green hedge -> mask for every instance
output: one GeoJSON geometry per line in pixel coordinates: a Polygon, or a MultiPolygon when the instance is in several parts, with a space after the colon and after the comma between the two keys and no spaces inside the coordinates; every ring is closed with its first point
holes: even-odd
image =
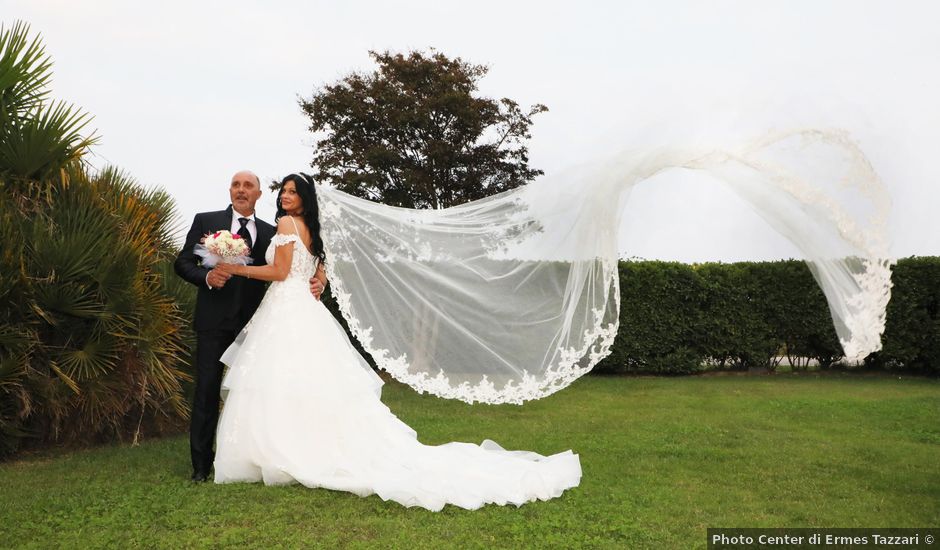
{"type": "MultiPolygon", "coordinates": [[[[597,372],[624,372],[674,374],[687,374],[709,369],[746,369],[753,366],[774,370],[783,356],[789,357],[795,368],[805,368],[807,359],[817,360],[822,368],[829,368],[843,357],[825,298],[804,262],[793,260],[771,262],[713,263],[691,265],[659,261],[620,262],[621,303],[620,330],[609,356],[596,367],[597,372]]],[[[937,313],[940,290],[940,257],[902,259],[894,268],[892,300],[889,305],[883,351],[873,355],[865,362],[865,367],[940,373],[940,320],[937,313]]]]}
{"type": "Polygon", "coordinates": [[[894,267],[892,297],[887,309],[886,329],[883,338],[883,350],[871,356],[867,362],[871,366],[888,370],[903,370],[936,374],[940,373],[940,290],[940,257],[916,257],[902,260],[894,267]]]}
{"type": "Polygon", "coordinates": [[[677,263],[653,262],[620,262],[621,304],[619,333],[612,348],[610,356],[597,365],[596,371],[622,371],[657,373],[688,373],[700,370],[703,358],[701,335],[705,321],[705,311],[700,307],[687,307],[690,303],[699,306],[705,302],[707,294],[706,283],[689,266],[677,263]]]}

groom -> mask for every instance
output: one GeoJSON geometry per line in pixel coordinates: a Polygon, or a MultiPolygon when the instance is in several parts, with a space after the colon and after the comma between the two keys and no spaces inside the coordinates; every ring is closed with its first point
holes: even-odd
{"type": "MultiPolygon", "coordinates": [[[[194,252],[196,244],[206,235],[221,230],[227,230],[242,237],[249,246],[253,265],[265,265],[265,252],[275,232],[275,227],[255,217],[255,205],[262,193],[259,178],[251,171],[240,171],[232,177],[229,190],[231,205],[224,210],[197,214],[174,265],[176,274],[198,287],[194,324],[196,335],[196,385],[191,417],[190,437],[191,457],[193,469],[192,480],[196,482],[206,481],[214,460],[213,445],[219,416],[220,390],[224,367],[220,361],[222,355],[257,309],[266,290],[266,282],[238,277],[232,278],[220,270],[203,267],[194,252]]],[[[324,288],[319,280],[311,280],[311,291],[317,298],[324,288]]]]}

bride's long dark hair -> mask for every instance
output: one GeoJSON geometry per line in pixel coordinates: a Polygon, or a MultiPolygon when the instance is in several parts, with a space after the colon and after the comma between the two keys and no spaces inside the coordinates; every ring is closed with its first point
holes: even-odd
{"type": "Polygon", "coordinates": [[[314,181],[310,175],[303,173],[295,173],[284,177],[280,183],[276,204],[277,208],[275,223],[283,216],[288,215],[281,205],[281,197],[284,186],[289,181],[293,181],[298,195],[301,200],[303,207],[302,217],[312,236],[311,253],[318,258],[322,265],[326,260],[323,242],[320,232],[319,210],[314,181]]]}

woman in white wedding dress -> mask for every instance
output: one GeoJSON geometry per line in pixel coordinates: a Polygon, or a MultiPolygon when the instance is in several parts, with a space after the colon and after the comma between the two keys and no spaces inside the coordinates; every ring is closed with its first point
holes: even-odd
{"type": "Polygon", "coordinates": [[[218,429],[215,468],[215,483],[262,481],[266,484],[300,483],[306,486],[348,491],[361,496],[376,494],[384,499],[437,511],[447,504],[474,510],[488,503],[520,505],[528,501],[550,499],[579,484],[582,469],[577,455],[568,450],[548,457],[526,451],[507,451],[488,439],[480,445],[456,442],[431,447],[418,441],[415,431],[395,417],[380,400],[381,379],[368,366],[324,304],[310,295],[308,281],[329,259],[324,256],[315,186],[304,174],[285,177],[278,196],[278,231],[266,253],[267,266],[226,265],[222,268],[234,274],[273,282],[243,334],[221,359],[230,367],[223,382],[224,405],[218,429]]]}

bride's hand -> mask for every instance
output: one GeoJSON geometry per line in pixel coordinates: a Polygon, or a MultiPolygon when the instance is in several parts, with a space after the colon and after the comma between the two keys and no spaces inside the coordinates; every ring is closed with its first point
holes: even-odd
{"type": "Polygon", "coordinates": [[[219,270],[230,275],[239,275],[238,271],[242,266],[235,264],[220,263],[215,267],[219,270]]]}

